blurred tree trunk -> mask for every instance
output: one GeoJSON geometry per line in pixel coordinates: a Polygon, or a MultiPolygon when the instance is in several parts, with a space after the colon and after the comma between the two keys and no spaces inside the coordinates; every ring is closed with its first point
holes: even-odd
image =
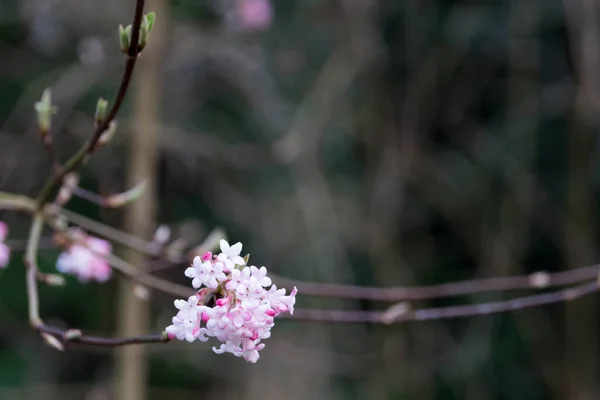
{"type": "MultiPolygon", "coordinates": [[[[127,184],[131,188],[145,179],[148,186],[143,196],[126,211],[125,229],[133,234],[147,239],[151,238],[155,224],[156,202],[157,128],[159,124],[160,102],[160,69],[167,16],[165,0],[149,0],[145,11],[156,11],[157,21],[153,28],[148,46],[141,55],[138,63],[132,95],[134,103],[133,128],[130,144],[130,155],[127,184]]],[[[141,400],[147,398],[147,374],[148,364],[144,346],[128,346],[118,350],[117,362],[116,398],[122,400],[141,400]]],[[[135,294],[135,283],[125,279],[120,282],[118,309],[118,332],[120,336],[127,336],[146,333],[149,329],[149,307],[148,302],[135,294]]],[[[144,255],[130,249],[123,255],[130,264],[139,265],[144,261],[144,255]]]]}
{"type": "MultiPolygon", "coordinates": [[[[592,205],[594,200],[591,188],[591,168],[593,157],[598,109],[597,99],[599,86],[598,74],[600,70],[598,30],[598,7],[594,0],[565,1],[567,21],[574,59],[576,88],[573,121],[569,134],[567,200],[565,235],[565,247],[567,263],[571,268],[593,263],[596,257],[594,246],[596,217],[592,205]]],[[[566,305],[566,358],[568,389],[562,398],[581,399],[597,399],[597,343],[598,329],[596,316],[597,310],[594,299],[587,298],[575,303],[566,305]]]]}

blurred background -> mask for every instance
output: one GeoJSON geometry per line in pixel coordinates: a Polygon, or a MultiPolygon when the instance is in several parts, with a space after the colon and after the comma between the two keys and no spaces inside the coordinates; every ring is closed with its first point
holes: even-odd
{"type": "MultiPolygon", "coordinates": [[[[381,286],[413,286],[540,271],[561,271],[597,262],[600,175],[598,131],[600,104],[600,1],[586,0],[149,0],[145,10],[158,12],[149,46],[140,57],[132,89],[118,118],[119,129],[110,146],[100,151],[81,175],[81,187],[104,194],[118,193],[145,178],[150,184],[147,194],[134,208],[108,211],[76,198],[68,208],[150,240],[158,224],[169,224],[175,235],[199,244],[213,228],[223,227],[232,242],[241,241],[255,262],[280,275],[299,280],[381,286]]],[[[75,347],[62,354],[45,345],[27,323],[23,264],[17,249],[11,265],[0,275],[0,399],[245,399],[474,399],[599,399],[598,302],[593,296],[575,302],[485,317],[391,325],[318,323],[289,320],[278,321],[257,365],[229,355],[213,355],[210,344],[181,342],[116,350],[75,347]]],[[[97,97],[113,99],[126,58],[119,51],[117,25],[131,23],[134,0],[0,0],[0,190],[36,195],[49,173],[48,158],[37,134],[33,104],[49,86],[59,109],[52,124],[57,155],[63,163],[91,133],[97,97]]],[[[174,315],[173,296],[153,292],[146,301],[134,295],[131,285],[118,275],[109,284],[82,284],[69,277],[67,287],[41,287],[41,314],[50,323],[110,334],[160,332],[174,315]]],[[[380,311],[385,305],[364,301],[307,298],[299,294],[297,307],[380,311]]],[[[497,293],[418,303],[419,307],[502,300],[507,294],[497,293]]],[[[2,212],[14,241],[27,237],[28,218],[2,212]]],[[[182,265],[156,272],[166,279],[189,285],[182,265]]],[[[41,251],[41,269],[53,272],[58,250],[50,248],[41,251]]],[[[115,250],[136,265],[144,259],[116,246],[115,250]]]]}

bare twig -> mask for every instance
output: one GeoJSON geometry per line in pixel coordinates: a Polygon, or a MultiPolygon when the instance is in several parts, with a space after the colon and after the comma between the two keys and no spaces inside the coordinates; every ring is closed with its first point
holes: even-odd
{"type": "MultiPolygon", "coordinates": [[[[292,286],[297,286],[303,295],[337,298],[362,299],[387,302],[396,302],[406,300],[421,300],[456,296],[487,292],[546,288],[570,285],[594,279],[600,271],[600,264],[560,272],[552,273],[541,271],[530,274],[486,279],[476,279],[435,285],[415,287],[392,287],[388,288],[359,286],[355,285],[304,282],[282,277],[273,276],[274,281],[279,285],[292,286]]],[[[149,242],[135,236],[79,215],[67,210],[62,210],[63,214],[74,223],[114,241],[150,255],[155,255],[149,242]]],[[[188,261],[185,256],[179,257],[170,256],[167,260],[162,261],[167,265],[183,263],[188,261]]],[[[131,276],[138,280],[141,272],[137,271],[131,276]]],[[[161,261],[155,260],[153,269],[161,269],[155,265],[161,261]]]]}
{"type": "Polygon", "coordinates": [[[527,275],[522,275],[484,279],[477,279],[419,287],[391,287],[387,288],[358,286],[354,285],[304,282],[281,277],[273,277],[278,284],[289,286],[296,286],[303,295],[338,298],[363,299],[386,302],[395,302],[409,300],[421,300],[457,296],[488,292],[530,289],[537,289],[570,285],[594,279],[600,271],[600,265],[596,264],[566,271],[551,273],[541,271],[527,275]]]}
{"type": "Polygon", "coordinates": [[[197,291],[188,286],[178,284],[152,275],[140,273],[137,268],[124,260],[114,255],[111,255],[105,259],[111,266],[128,277],[146,287],[154,289],[164,293],[166,293],[177,296],[188,297],[194,294],[197,291]]]}
{"type": "Polygon", "coordinates": [[[0,210],[7,210],[18,211],[31,212],[31,213],[35,211],[35,201],[29,197],[10,193],[4,192],[0,192],[0,210]]]}
{"type": "Polygon", "coordinates": [[[61,166],[56,155],[54,148],[52,134],[48,133],[41,138],[48,154],[49,160],[53,171],[58,172],[61,166]]]}
{"type": "Polygon", "coordinates": [[[63,343],[69,343],[94,346],[103,347],[118,347],[127,345],[156,343],[167,343],[171,341],[164,332],[160,334],[141,335],[128,337],[106,337],[86,335],[79,330],[67,329],[68,330],[46,325],[41,325],[36,328],[41,333],[45,333],[50,334],[58,338],[63,343]]]}
{"type": "MultiPolygon", "coordinates": [[[[530,274],[484,279],[476,279],[426,286],[380,288],[345,284],[304,282],[274,275],[273,280],[280,286],[296,286],[303,295],[310,296],[336,298],[358,299],[387,302],[396,302],[410,300],[423,300],[488,292],[550,288],[576,284],[594,279],[600,271],[600,263],[565,271],[550,273],[541,271],[530,274]]],[[[183,294],[182,285],[164,287],[159,278],[149,277],[148,272],[155,271],[188,262],[186,257],[172,257],[168,259],[158,260],[149,260],[147,267],[138,269],[131,266],[123,267],[122,261],[109,260],[115,268],[144,285],[170,294],[183,294]]],[[[140,238],[66,210],[61,210],[72,222],[109,239],[151,255],[149,243],[140,238]]],[[[22,247],[20,242],[12,240],[9,244],[12,249],[22,247]]],[[[51,238],[41,240],[48,247],[52,246],[51,238]]]]}
{"type": "Polygon", "coordinates": [[[112,107],[107,117],[99,124],[98,124],[91,137],[80,149],[77,153],[72,156],[47,182],[36,199],[40,210],[44,204],[48,202],[53,192],[57,190],[61,183],[65,175],[77,169],[85,162],[87,157],[93,152],[102,134],[108,129],[111,122],[116,116],[124,100],[130,85],[140,48],[138,44],[143,15],[145,0],[137,0],[136,4],[135,13],[132,25],[131,40],[131,44],[127,56],[127,61],[118,91],[113,102],[112,107]]]}
{"type": "Polygon", "coordinates": [[[30,230],[25,257],[26,273],[26,282],[28,301],[29,322],[35,329],[43,324],[39,312],[39,299],[37,285],[37,279],[38,267],[37,263],[38,247],[41,234],[44,225],[44,221],[42,215],[38,213],[34,215],[30,230]]]}
{"type": "Polygon", "coordinates": [[[428,308],[412,310],[408,309],[404,313],[398,314],[392,319],[388,319],[385,311],[361,311],[296,309],[293,316],[282,313],[281,317],[316,322],[351,323],[394,323],[471,317],[513,311],[545,305],[563,302],[568,302],[598,291],[599,287],[595,281],[578,286],[549,293],[535,295],[495,302],[434,308],[428,308]]]}
{"type": "Polygon", "coordinates": [[[102,223],[65,209],[61,209],[60,213],[70,221],[86,230],[93,232],[110,240],[143,253],[153,255],[149,252],[150,247],[147,241],[134,235],[130,234],[118,229],[102,223]]]}
{"type": "Polygon", "coordinates": [[[146,186],[145,181],[128,190],[121,193],[105,196],[87,190],[77,186],[73,188],[73,193],[74,195],[97,205],[104,208],[116,208],[121,207],[137,199],[143,192],[146,186]]]}

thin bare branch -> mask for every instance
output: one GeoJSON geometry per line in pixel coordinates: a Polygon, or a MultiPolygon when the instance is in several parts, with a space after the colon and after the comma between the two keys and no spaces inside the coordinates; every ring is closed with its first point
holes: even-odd
{"type": "Polygon", "coordinates": [[[15,211],[34,212],[36,206],[34,200],[26,196],[20,195],[4,192],[0,192],[0,210],[10,210],[15,211]]]}
{"type": "Polygon", "coordinates": [[[43,323],[39,313],[39,300],[37,284],[38,270],[37,260],[38,252],[38,247],[40,238],[44,224],[43,216],[40,213],[35,214],[31,225],[25,257],[26,273],[26,282],[28,302],[29,323],[35,328],[40,327],[43,323]]]}
{"type": "MultiPolygon", "coordinates": [[[[413,301],[466,295],[488,292],[551,288],[570,285],[588,281],[597,277],[600,271],[600,263],[570,270],[552,273],[541,271],[526,275],[522,275],[484,279],[475,279],[427,286],[405,287],[392,287],[386,288],[339,284],[305,282],[273,275],[273,279],[278,286],[297,286],[300,292],[306,296],[337,298],[358,299],[387,302],[413,301]]],[[[154,255],[150,250],[149,242],[111,227],[63,209],[61,212],[72,222],[109,239],[150,255],[154,255]]],[[[174,266],[188,262],[186,257],[172,257],[168,260],[149,260],[147,266],[139,270],[122,266],[118,261],[114,267],[144,285],[171,294],[184,295],[183,285],[165,287],[157,281],[164,281],[154,277],[148,278],[150,272],[174,266]]],[[[16,240],[8,243],[11,248],[18,249],[23,246],[16,240]]],[[[52,242],[50,238],[41,240],[48,247],[52,247],[52,242]]]]}
{"type": "Polygon", "coordinates": [[[138,44],[143,15],[145,0],[137,0],[136,4],[135,13],[132,25],[131,42],[127,57],[127,61],[120,85],[111,109],[107,117],[99,124],[98,124],[91,137],[56,173],[52,175],[43,188],[37,198],[38,208],[42,208],[44,204],[48,202],[53,193],[58,189],[65,175],[77,169],[85,162],[87,157],[94,151],[101,136],[109,127],[110,123],[114,120],[123,103],[130,85],[140,49],[138,44]]]}
{"type": "Polygon", "coordinates": [[[112,241],[136,250],[145,254],[154,255],[149,252],[150,247],[147,241],[118,229],[83,216],[74,212],[62,208],[59,212],[71,222],[87,230],[104,237],[112,241]]]}
{"type": "Polygon", "coordinates": [[[297,286],[299,291],[305,295],[336,298],[363,299],[386,302],[396,302],[408,300],[421,300],[457,296],[488,292],[530,289],[539,289],[552,287],[565,286],[591,280],[597,276],[600,270],[600,265],[596,264],[566,271],[551,273],[541,271],[527,275],[522,275],[484,279],[477,279],[419,287],[391,287],[387,288],[358,286],[354,285],[303,282],[281,277],[272,277],[276,283],[287,286],[297,286]]]}
{"type": "Polygon", "coordinates": [[[86,345],[101,347],[118,347],[127,345],[157,343],[168,343],[170,340],[165,332],[158,334],[140,335],[128,337],[107,337],[87,335],[78,330],[72,329],[63,329],[46,325],[41,325],[36,328],[41,333],[46,333],[55,336],[64,344],[68,343],[86,345]]]}
{"type": "Polygon", "coordinates": [[[49,159],[51,167],[54,172],[58,172],[61,166],[56,154],[53,143],[53,136],[49,133],[42,137],[42,140],[48,154],[49,159]]]}
{"type": "Polygon", "coordinates": [[[293,316],[282,314],[282,318],[319,322],[348,323],[383,323],[387,324],[414,321],[422,321],[471,317],[512,311],[563,302],[568,302],[598,291],[600,287],[595,281],[574,287],[553,292],[522,297],[503,301],[465,305],[411,310],[407,308],[405,313],[398,314],[392,319],[388,319],[386,311],[365,311],[296,309],[293,316]]]}

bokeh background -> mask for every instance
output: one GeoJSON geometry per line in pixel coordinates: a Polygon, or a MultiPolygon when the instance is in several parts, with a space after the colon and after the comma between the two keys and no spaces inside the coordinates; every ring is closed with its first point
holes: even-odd
{"type": "MultiPolygon", "coordinates": [[[[175,235],[199,244],[213,228],[223,227],[232,241],[241,241],[254,260],[277,274],[299,280],[381,286],[415,286],[475,278],[567,269],[597,263],[600,169],[597,137],[600,111],[600,2],[591,0],[151,0],[146,7],[158,14],[150,45],[140,59],[133,86],[118,118],[120,130],[110,146],[99,152],[81,175],[81,187],[104,194],[116,193],[147,177],[150,191],[135,208],[108,211],[77,198],[68,207],[112,226],[123,227],[149,240],[158,224],[169,224],[175,235]]],[[[455,320],[396,324],[327,324],[289,320],[279,321],[256,366],[229,355],[215,355],[206,343],[175,343],[120,350],[73,348],[62,354],[46,346],[27,324],[23,266],[17,245],[12,263],[0,276],[0,399],[260,399],[473,399],[599,399],[598,304],[594,296],[574,302],[498,315],[455,320]]],[[[125,60],[118,47],[117,25],[131,23],[134,0],[1,0],[0,5],[0,190],[34,195],[49,174],[48,159],[36,130],[33,105],[45,87],[51,87],[59,110],[53,122],[54,142],[62,162],[91,134],[96,98],[114,96],[125,60]]],[[[153,292],[147,301],[132,295],[132,287],[118,275],[109,284],[81,284],[71,277],[64,288],[41,287],[42,314],[50,323],[104,333],[161,331],[174,313],[172,296],[153,292]]],[[[299,295],[298,307],[380,310],[386,305],[363,301],[310,299],[299,295]]],[[[497,293],[415,304],[431,306],[501,300],[509,295],[497,293]]],[[[3,212],[0,217],[10,224],[14,244],[27,235],[27,218],[3,212]]],[[[52,272],[59,249],[43,248],[41,269],[52,272]]],[[[155,274],[187,285],[181,264],[155,274]]],[[[117,251],[135,262],[136,256],[116,246],[117,251]]]]}

